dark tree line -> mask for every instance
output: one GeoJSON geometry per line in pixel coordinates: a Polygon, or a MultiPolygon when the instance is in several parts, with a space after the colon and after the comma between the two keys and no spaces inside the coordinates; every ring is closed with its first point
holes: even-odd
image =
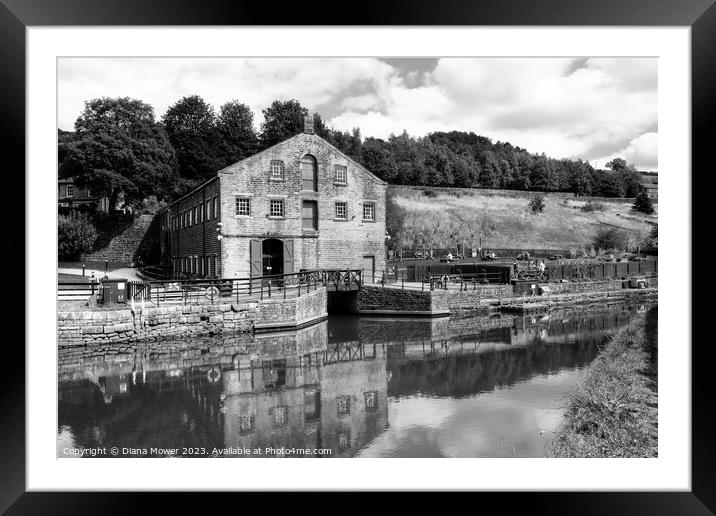
{"type": "MultiPolygon", "coordinates": [[[[253,112],[244,104],[233,100],[215,109],[198,95],[181,98],[157,121],[152,107],[136,99],[124,98],[102,98],[89,101],[75,123],[75,132],[58,131],[59,177],[77,176],[94,191],[108,196],[113,208],[121,197],[128,204],[138,205],[151,194],[166,202],[186,193],[214,175],[218,170],[303,131],[304,117],[311,113],[296,100],[276,101],[262,111],[263,121],[258,132],[254,128],[253,112]]],[[[610,197],[634,197],[642,190],[639,174],[621,158],[608,163],[609,170],[596,170],[584,161],[550,158],[528,152],[509,143],[493,142],[488,138],[465,132],[436,132],[420,138],[411,137],[405,132],[386,140],[370,137],[363,140],[358,128],[345,132],[329,128],[319,114],[314,113],[314,131],[387,182],[396,184],[573,192],[577,194],[610,197]]]]}
{"type": "Polygon", "coordinates": [[[523,190],[572,192],[578,195],[613,197],[633,197],[641,190],[640,175],[633,167],[620,159],[609,162],[610,170],[596,170],[588,163],[581,160],[557,159],[530,153],[509,143],[498,142],[494,143],[488,138],[470,133],[454,131],[432,133],[422,138],[414,138],[405,133],[388,139],[366,138],[362,145],[362,161],[366,167],[388,182],[398,184],[523,190]]]}

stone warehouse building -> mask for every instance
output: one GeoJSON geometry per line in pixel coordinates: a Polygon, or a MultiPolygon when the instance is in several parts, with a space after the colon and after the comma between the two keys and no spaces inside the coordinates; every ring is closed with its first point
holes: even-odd
{"type": "Polygon", "coordinates": [[[290,273],[302,270],[359,268],[365,270],[365,282],[377,281],[385,267],[385,224],[387,184],[313,132],[312,118],[307,116],[303,132],[219,171],[216,176],[165,208],[160,214],[162,262],[171,267],[176,276],[198,277],[243,277],[290,273]]]}

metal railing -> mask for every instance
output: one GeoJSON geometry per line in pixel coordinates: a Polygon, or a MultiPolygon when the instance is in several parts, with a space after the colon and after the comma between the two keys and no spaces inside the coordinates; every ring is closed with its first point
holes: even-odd
{"type": "MultiPolygon", "coordinates": [[[[359,269],[346,269],[342,270],[310,270],[294,273],[243,278],[216,278],[127,281],[126,302],[145,300],[159,306],[163,304],[210,304],[281,298],[299,297],[322,287],[326,287],[330,290],[357,290],[363,284],[363,272],[359,269]]],[[[58,300],[84,300],[84,302],[101,291],[101,279],[93,282],[58,282],[58,300]]]]}
{"type": "Polygon", "coordinates": [[[375,284],[385,287],[407,290],[431,291],[438,290],[455,290],[459,291],[478,290],[481,286],[505,284],[503,273],[498,271],[494,272],[482,271],[465,273],[459,272],[454,272],[433,273],[427,269],[423,274],[416,275],[413,271],[399,270],[395,267],[382,271],[381,279],[375,284]]]}
{"type": "Polygon", "coordinates": [[[323,280],[326,287],[335,290],[349,290],[362,285],[363,281],[363,270],[357,269],[349,269],[345,270],[323,270],[323,280]]]}
{"type": "Polygon", "coordinates": [[[99,280],[90,280],[83,282],[58,282],[58,300],[63,301],[85,301],[94,296],[100,291],[100,284],[99,280]]]}
{"type": "Polygon", "coordinates": [[[127,300],[147,300],[158,306],[165,304],[205,304],[230,303],[263,299],[300,297],[325,285],[324,271],[314,270],[287,274],[262,276],[246,278],[215,278],[128,282],[127,300]]]}
{"type": "MultiPolygon", "coordinates": [[[[450,253],[457,259],[475,259],[480,260],[480,252],[479,248],[475,247],[476,255],[472,256],[473,247],[431,248],[427,246],[424,248],[401,248],[388,250],[388,258],[390,261],[423,260],[427,259],[438,260],[450,253]]],[[[551,255],[558,255],[569,257],[571,252],[567,249],[539,248],[508,248],[486,247],[482,250],[493,252],[499,259],[506,260],[512,260],[517,256],[526,252],[535,258],[545,258],[551,255]]]]}

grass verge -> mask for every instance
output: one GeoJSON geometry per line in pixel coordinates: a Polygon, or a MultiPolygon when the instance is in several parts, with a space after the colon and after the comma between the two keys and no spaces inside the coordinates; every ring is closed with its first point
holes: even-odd
{"type": "Polygon", "coordinates": [[[657,392],[655,386],[655,376],[649,374],[651,367],[650,340],[647,335],[645,318],[640,317],[618,332],[605,346],[570,399],[565,414],[565,418],[553,442],[551,456],[556,457],[588,457],[592,458],[637,457],[656,457],[658,453],[657,440],[657,392]]]}

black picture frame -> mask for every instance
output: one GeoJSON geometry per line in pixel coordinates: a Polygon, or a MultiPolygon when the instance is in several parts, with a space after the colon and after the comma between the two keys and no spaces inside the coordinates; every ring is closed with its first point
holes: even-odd
{"type": "MultiPolygon", "coordinates": [[[[25,29],[30,26],[155,25],[285,25],[289,24],[328,25],[468,25],[691,26],[692,74],[692,170],[713,171],[706,154],[716,141],[714,127],[716,108],[716,7],[713,0],[500,0],[453,1],[440,3],[429,0],[366,1],[344,13],[337,4],[286,4],[277,9],[275,4],[226,0],[202,3],[189,0],[0,0],[0,71],[2,75],[0,128],[9,170],[25,170],[25,29]]],[[[480,494],[485,498],[510,498],[510,507],[528,504],[531,512],[594,514],[708,514],[716,511],[714,434],[709,417],[714,412],[709,379],[711,344],[707,338],[698,342],[694,331],[692,354],[692,492],[550,493],[526,493],[480,494]]],[[[0,436],[0,510],[12,514],[100,514],[137,511],[132,493],[27,493],[25,487],[25,354],[15,339],[6,339],[5,363],[13,366],[4,368],[0,436]]],[[[175,493],[162,496],[163,509],[188,508],[186,495],[175,493]]],[[[692,221],[708,220],[705,204],[694,197],[692,221]]],[[[354,493],[340,503],[342,508],[365,506],[365,499],[354,493]]],[[[705,308],[699,308],[693,297],[694,320],[706,320],[705,308]]],[[[24,251],[17,246],[12,257],[24,261],[24,251]]],[[[671,345],[690,345],[688,334],[685,341],[671,345]]],[[[21,183],[19,190],[30,196],[21,183]]]]}

